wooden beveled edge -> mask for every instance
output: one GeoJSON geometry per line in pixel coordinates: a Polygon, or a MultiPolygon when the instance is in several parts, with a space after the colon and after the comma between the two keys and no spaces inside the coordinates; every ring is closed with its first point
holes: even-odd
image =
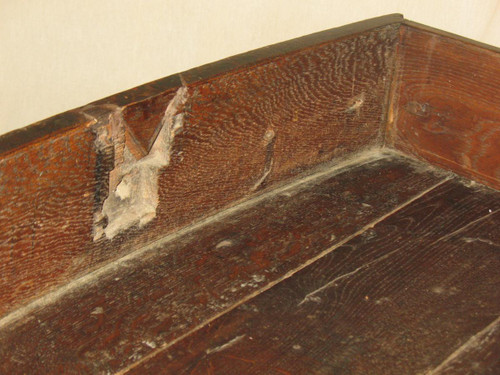
{"type": "Polygon", "coordinates": [[[456,34],[439,29],[406,19],[405,18],[402,22],[403,25],[413,29],[415,29],[427,32],[460,41],[465,43],[482,49],[491,51],[495,53],[500,53],[500,48],[495,46],[491,45],[472,39],[456,34]]]}
{"type": "Polygon", "coordinates": [[[328,42],[393,24],[402,24],[404,17],[400,14],[390,14],[318,32],[240,54],[150,82],[91,103],[87,106],[79,107],[40,121],[20,129],[17,129],[0,136],[0,159],[18,150],[44,140],[51,136],[58,135],[77,128],[82,128],[95,124],[98,120],[84,111],[84,107],[93,107],[99,112],[111,112],[119,108],[124,108],[134,104],[154,97],[183,85],[189,85],[204,80],[208,81],[228,72],[235,72],[253,66],[263,64],[272,59],[280,56],[318,46],[328,42]]]}

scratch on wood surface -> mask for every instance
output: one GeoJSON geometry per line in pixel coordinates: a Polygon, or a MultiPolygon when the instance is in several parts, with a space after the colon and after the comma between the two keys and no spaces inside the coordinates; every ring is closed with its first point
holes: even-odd
{"type": "Polygon", "coordinates": [[[217,244],[215,247],[217,249],[228,247],[232,246],[234,244],[232,240],[230,239],[225,239],[227,240],[223,240],[218,243],[217,244]]]}
{"type": "Polygon", "coordinates": [[[336,285],[336,282],[353,275],[364,269],[365,269],[387,258],[393,254],[399,252],[403,248],[399,248],[392,251],[382,256],[359,267],[352,271],[339,276],[328,282],[319,288],[307,294],[301,302],[299,302],[297,306],[299,306],[307,302],[312,301],[316,302],[321,300],[319,299],[315,299],[314,296],[319,293],[326,289],[327,289],[336,285]]]}
{"type": "Polygon", "coordinates": [[[160,170],[169,164],[173,141],[176,133],[183,125],[183,114],[178,112],[187,99],[187,87],[180,87],[168,106],[161,123],[161,129],[148,155],[138,159],[138,153],[133,151],[133,146],[126,142],[127,132],[121,113],[117,114],[112,122],[111,127],[112,140],[115,145],[115,167],[110,173],[109,194],[103,204],[101,211],[96,214],[94,229],[94,241],[99,239],[104,235],[110,240],[121,232],[135,225],[143,226],[156,217],[156,210],[159,202],[158,191],[158,174],[160,170]]]}
{"type": "Polygon", "coordinates": [[[500,209],[498,209],[494,211],[491,211],[487,214],[478,218],[478,219],[474,220],[458,229],[451,233],[445,235],[441,237],[432,243],[431,246],[441,241],[447,240],[448,239],[456,235],[477,223],[482,221],[494,215],[499,212],[500,212],[500,209]]]}
{"type": "Polygon", "coordinates": [[[361,108],[365,100],[365,94],[364,92],[352,98],[348,103],[348,108],[344,111],[347,113],[355,112],[358,117],[360,114],[361,108]]]}
{"type": "Polygon", "coordinates": [[[247,334],[243,334],[232,339],[226,343],[222,345],[212,348],[210,348],[206,350],[206,354],[209,354],[222,351],[234,345],[243,339],[246,335],[247,334]]]}
{"type": "Polygon", "coordinates": [[[266,169],[265,169],[263,174],[261,177],[254,185],[251,189],[251,191],[253,191],[257,190],[259,186],[261,186],[263,182],[264,182],[271,171],[272,167],[272,160],[270,164],[266,169]]]}
{"type": "Polygon", "coordinates": [[[264,170],[263,174],[250,190],[253,191],[257,190],[265,181],[270,173],[272,169],[273,165],[274,152],[274,148],[276,137],[274,130],[268,129],[264,136],[264,141],[266,145],[266,152],[264,170]]]}
{"type": "Polygon", "coordinates": [[[476,238],[464,237],[463,239],[466,243],[479,242],[485,243],[491,245],[491,246],[500,247],[500,244],[494,242],[490,240],[481,238],[476,238]]]}
{"type": "Polygon", "coordinates": [[[428,375],[437,375],[443,373],[448,370],[453,370],[454,363],[460,361],[460,357],[464,355],[468,352],[475,349],[480,350],[483,345],[489,341],[496,331],[500,330],[500,316],[482,330],[474,335],[436,367],[425,374],[428,375]]]}

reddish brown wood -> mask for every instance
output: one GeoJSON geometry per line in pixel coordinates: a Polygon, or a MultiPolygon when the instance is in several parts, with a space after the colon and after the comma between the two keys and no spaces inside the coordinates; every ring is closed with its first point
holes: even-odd
{"type": "Polygon", "coordinates": [[[415,155],[451,170],[499,189],[500,181],[500,50],[475,43],[411,23],[401,27],[402,38],[399,47],[400,57],[395,94],[393,122],[389,124],[389,143],[409,154],[415,155]]]}
{"type": "MultiPolygon", "coordinates": [[[[498,278],[500,233],[500,193],[484,189],[469,188],[456,181],[451,181],[437,188],[293,276],[180,341],[133,366],[127,374],[404,374],[426,373],[436,368],[474,335],[485,338],[485,331],[495,334],[500,308],[500,282],[498,278]]],[[[477,368],[494,373],[498,370],[498,358],[485,351],[491,358],[483,363],[481,355],[471,355],[470,361],[479,361],[477,368]]],[[[494,346],[485,339],[486,346],[471,345],[477,353],[494,346]]],[[[470,362],[457,373],[471,373],[470,362]]]]}
{"type": "Polygon", "coordinates": [[[76,118],[57,125],[50,120],[25,132],[12,133],[2,137],[0,144],[4,153],[0,160],[0,226],[5,229],[0,233],[0,316],[46,292],[148,243],[247,198],[263,189],[297,176],[308,168],[381,144],[387,95],[400,17],[387,17],[301,39],[230,59],[155,82],[103,100],[76,111],[76,118]],[[127,129],[125,141],[138,146],[131,151],[138,156],[146,154],[157,134],[160,119],[179,84],[187,84],[189,98],[182,110],[185,115],[182,132],[175,136],[169,165],[161,170],[159,182],[159,205],[156,219],[141,229],[134,227],[111,240],[103,238],[94,243],[93,222],[108,194],[110,174],[117,162],[112,144],[103,148],[95,133],[109,124],[110,117],[122,115],[127,129]],[[19,134],[27,134],[29,143],[21,146],[19,134]]]}
{"type": "Polygon", "coordinates": [[[62,113],[20,129],[15,130],[0,136],[0,160],[6,159],[17,151],[22,152],[29,148],[31,144],[48,143],[53,139],[64,133],[69,134],[74,130],[80,130],[92,125],[95,121],[91,117],[87,116],[78,109],[62,113]]]}
{"type": "Polygon", "coordinates": [[[407,21],[397,14],[315,34],[243,54],[137,87],[0,137],[0,373],[109,373],[113,372],[190,374],[403,373],[499,373],[500,257],[500,194],[389,151],[382,153],[384,144],[499,189],[500,185],[500,50],[407,21]],[[155,219],[144,226],[134,225],[111,239],[95,235],[108,224],[101,213],[104,202],[124,178],[119,169],[128,160],[146,158],[157,149],[157,139],[164,139],[165,163],[157,174],[159,202],[155,219]]]}
{"type": "Polygon", "coordinates": [[[443,177],[422,165],[409,162],[399,157],[387,156],[381,160],[345,170],[337,175],[320,179],[268,197],[262,202],[219,219],[125,262],[69,293],[11,323],[0,331],[1,372],[10,373],[32,372],[36,367],[37,373],[99,373],[123,368],[225,311],[249,296],[271,286],[288,273],[340,243],[382,216],[390,212],[430,187],[443,181],[443,177]]]}
{"type": "Polygon", "coordinates": [[[59,136],[53,136],[45,142],[40,142],[9,155],[0,160],[0,221],[1,225],[0,240],[0,313],[4,314],[14,306],[19,305],[56,283],[66,282],[69,276],[82,271],[91,263],[90,235],[93,222],[92,209],[94,205],[95,193],[99,188],[99,182],[94,178],[106,160],[100,160],[100,156],[95,154],[93,148],[94,135],[86,128],[78,128],[59,136]]]}

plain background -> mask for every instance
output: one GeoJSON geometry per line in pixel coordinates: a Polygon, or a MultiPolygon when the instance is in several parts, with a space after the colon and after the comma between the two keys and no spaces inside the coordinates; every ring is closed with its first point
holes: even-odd
{"type": "Polygon", "coordinates": [[[490,44],[500,46],[500,0],[266,0],[197,0],[0,0],[0,134],[129,88],[178,72],[239,53],[314,32],[390,13],[403,13],[406,18],[490,44]]]}

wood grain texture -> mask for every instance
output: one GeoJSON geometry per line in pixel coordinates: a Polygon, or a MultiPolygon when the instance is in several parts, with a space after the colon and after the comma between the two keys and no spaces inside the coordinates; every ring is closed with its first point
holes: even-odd
{"type": "MultiPolygon", "coordinates": [[[[484,338],[484,332],[496,332],[495,322],[500,314],[499,246],[500,240],[500,194],[491,190],[467,187],[456,181],[450,181],[433,190],[291,277],[178,342],[130,368],[127,374],[405,374],[424,373],[435,369],[473,336],[484,338]]],[[[479,355],[472,359],[479,362],[478,368],[493,373],[499,370],[495,355],[483,363],[479,355]]],[[[485,346],[474,347],[480,351],[493,346],[485,340],[485,346]]],[[[468,367],[462,372],[472,373],[468,367]]]]}
{"type": "Polygon", "coordinates": [[[431,375],[444,375],[481,374],[485,375],[489,374],[493,375],[498,373],[500,369],[500,317],[474,335],[438,366],[428,373],[431,375]]]}
{"type": "Polygon", "coordinates": [[[255,205],[216,219],[199,228],[129,259],[97,277],[30,312],[0,331],[0,372],[13,374],[30,372],[45,373],[100,373],[113,372],[130,365],[209,320],[226,311],[250,296],[270,287],[289,273],[338,245],[357,232],[431,187],[444,181],[445,177],[426,167],[394,155],[388,155],[381,159],[340,171],[271,195],[255,205]]]}
{"type": "Polygon", "coordinates": [[[95,123],[95,120],[81,112],[80,109],[77,109],[62,113],[20,129],[15,130],[0,136],[0,160],[7,158],[16,151],[23,152],[32,145],[40,143],[48,143],[51,139],[61,134],[67,133],[77,129],[83,129],[95,123]]]}
{"type": "Polygon", "coordinates": [[[0,234],[0,316],[51,290],[172,232],[300,175],[311,168],[381,144],[388,88],[399,24],[393,16],[381,20],[301,39],[230,59],[224,62],[157,81],[76,110],[75,118],[53,125],[51,120],[24,133],[11,133],[1,138],[0,176],[0,225],[4,229],[0,234]],[[160,171],[156,218],[143,228],[133,227],[110,240],[104,238],[94,242],[93,222],[108,193],[110,173],[116,163],[113,144],[101,146],[99,131],[107,127],[113,116],[121,115],[131,138],[141,149],[138,153],[146,154],[158,132],[158,126],[169,102],[180,84],[187,85],[189,97],[184,109],[184,125],[172,144],[169,165],[160,171]],[[27,134],[28,144],[22,144],[20,134],[27,134]]]}
{"type": "Polygon", "coordinates": [[[103,373],[124,370],[136,373],[415,373],[494,373],[498,370],[499,262],[498,252],[500,196],[496,192],[457,180],[443,183],[450,176],[392,153],[380,154],[383,143],[499,189],[500,185],[500,52],[407,22],[400,28],[401,16],[390,16],[320,33],[239,55],[135,88],[0,137],[0,369],[1,373],[103,373]],[[125,145],[138,159],[148,155],[166,122],[168,106],[181,90],[187,98],[171,115],[182,115],[182,123],[169,144],[166,165],[159,171],[157,217],[145,226],[133,226],[111,239],[94,237],[96,218],[112,189],[112,171],[124,161],[125,145]],[[334,170],[339,164],[367,150],[373,158],[348,169],[334,170]],[[113,134],[115,124],[123,126],[123,134],[113,134]],[[315,180],[305,176],[319,170],[315,180]],[[293,188],[279,188],[294,180],[293,188]]]}
{"type": "Polygon", "coordinates": [[[409,154],[417,156],[497,189],[500,188],[500,100],[500,53],[498,49],[484,47],[465,40],[410,24],[401,27],[402,36],[399,48],[400,54],[399,68],[396,77],[396,88],[392,120],[389,124],[389,143],[409,154]]]}
{"type": "Polygon", "coordinates": [[[88,246],[93,219],[94,192],[99,189],[95,176],[101,162],[93,149],[94,135],[88,130],[75,129],[74,131],[31,146],[0,160],[0,221],[2,229],[0,235],[0,313],[3,314],[14,306],[18,305],[57,282],[67,281],[67,276],[81,270],[89,264],[84,258],[90,255],[88,246]]]}

